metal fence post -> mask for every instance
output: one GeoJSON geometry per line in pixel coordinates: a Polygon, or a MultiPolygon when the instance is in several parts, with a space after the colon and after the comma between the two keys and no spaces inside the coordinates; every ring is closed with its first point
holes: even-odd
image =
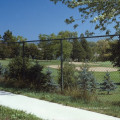
{"type": "Polygon", "coordinates": [[[63,80],[63,40],[62,39],[60,40],[61,46],[61,93],[63,90],[63,83],[64,85],[63,80]]]}
{"type": "Polygon", "coordinates": [[[25,73],[24,68],[25,64],[25,60],[24,56],[26,55],[24,54],[25,50],[24,52],[25,42],[22,42],[23,46],[22,53],[23,65],[23,81],[25,77],[25,75],[24,71],[25,73]]]}

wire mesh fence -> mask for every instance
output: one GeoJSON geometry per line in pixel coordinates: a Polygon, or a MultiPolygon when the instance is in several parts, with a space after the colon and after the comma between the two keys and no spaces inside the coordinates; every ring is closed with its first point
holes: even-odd
{"type": "MultiPolygon", "coordinates": [[[[98,95],[98,99],[104,101],[116,102],[120,102],[120,93],[119,95],[120,87],[120,82],[119,65],[116,66],[116,59],[119,54],[120,48],[115,46],[120,40],[120,35],[110,35],[106,36],[96,36],[90,37],[68,38],[44,39],[32,41],[14,42],[7,42],[1,41],[0,46],[0,73],[2,77],[2,72],[8,74],[5,78],[9,80],[13,77],[11,84],[13,84],[16,79],[17,81],[16,86],[20,86],[17,84],[21,84],[22,88],[27,86],[23,83],[26,82],[28,86],[32,88],[34,85],[37,89],[41,88],[43,90],[54,90],[56,87],[58,90],[63,92],[67,90],[67,92],[71,93],[76,90],[77,94],[83,90],[84,96],[86,91],[89,91],[91,95],[94,91],[98,95]],[[10,69],[3,69],[5,67],[10,69]],[[22,78],[22,82],[20,81],[22,78]],[[80,89],[80,91],[77,90],[80,89]]],[[[117,62],[119,63],[119,59],[117,62]]]]}

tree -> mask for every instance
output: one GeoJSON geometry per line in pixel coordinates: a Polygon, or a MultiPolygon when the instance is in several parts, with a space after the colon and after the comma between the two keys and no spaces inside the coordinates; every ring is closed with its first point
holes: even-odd
{"type": "MultiPolygon", "coordinates": [[[[70,57],[72,50],[73,47],[70,41],[69,40],[65,40],[64,38],[74,37],[78,35],[77,34],[76,32],[64,31],[62,31],[58,33],[57,37],[61,39],[63,39],[63,57],[64,60],[70,59],[70,57]]],[[[59,43],[58,55],[60,58],[61,54],[60,45],[59,43]]]]}
{"type": "Polygon", "coordinates": [[[8,31],[4,32],[3,39],[4,42],[15,42],[13,40],[13,36],[11,31],[10,30],[6,30],[8,31]]]}
{"type": "MultiPolygon", "coordinates": [[[[53,40],[56,39],[62,39],[70,37],[74,37],[78,35],[77,34],[76,32],[64,31],[62,31],[57,34],[58,35],[52,34],[50,35],[40,34],[39,37],[41,41],[39,44],[39,49],[40,47],[43,54],[43,59],[49,60],[54,59],[59,59],[60,55],[61,57],[61,52],[60,47],[61,49],[60,41],[58,40],[53,40]],[[47,41],[48,39],[52,39],[51,41],[47,41]]],[[[72,51],[72,45],[70,41],[68,40],[63,40],[63,56],[64,60],[65,60],[69,59],[72,51]]]]}
{"type": "Polygon", "coordinates": [[[78,60],[79,62],[83,60],[84,58],[85,60],[84,54],[85,56],[85,52],[81,44],[78,40],[79,39],[75,39],[72,44],[73,46],[72,55],[71,56],[73,60],[78,60]]]}
{"type": "Polygon", "coordinates": [[[81,34],[80,42],[85,52],[84,57],[86,60],[90,60],[92,55],[92,53],[88,43],[86,39],[85,39],[83,34],[81,34]]]}
{"type": "Polygon", "coordinates": [[[78,84],[77,84],[79,89],[80,89],[81,94],[83,98],[83,99],[88,100],[92,99],[91,98],[91,95],[92,97],[95,92],[96,92],[97,88],[97,83],[93,73],[87,70],[89,69],[87,64],[83,64],[85,65],[81,66],[81,71],[78,71],[79,75],[78,76],[78,84]]]}
{"type": "Polygon", "coordinates": [[[1,34],[0,36],[0,40],[2,38],[1,34]]]}
{"type": "Polygon", "coordinates": [[[8,55],[8,50],[6,44],[2,43],[0,45],[0,57],[1,59],[5,59],[8,55]]]}
{"type": "Polygon", "coordinates": [[[109,59],[110,55],[108,51],[108,50],[110,47],[110,42],[106,40],[100,40],[96,42],[96,48],[99,55],[99,60],[104,61],[110,60],[109,59]]]}
{"type": "Polygon", "coordinates": [[[3,38],[3,42],[7,43],[7,45],[6,45],[8,50],[8,54],[9,56],[8,57],[12,58],[19,55],[20,52],[19,47],[20,49],[20,44],[16,43],[11,43],[13,42],[17,42],[17,38],[14,36],[13,36],[11,31],[7,30],[8,31],[4,32],[3,38]]]}
{"type": "MultiPolygon", "coordinates": [[[[71,89],[76,87],[76,81],[75,70],[76,72],[75,65],[74,64],[70,64],[67,62],[64,64],[63,71],[64,85],[64,89],[71,89]]],[[[60,85],[61,83],[61,69],[59,69],[59,81],[58,81],[60,85]]]]}
{"type": "Polygon", "coordinates": [[[75,28],[79,26],[79,25],[75,23],[78,19],[82,23],[83,23],[89,19],[89,22],[92,23],[96,23],[95,29],[99,29],[103,31],[106,31],[106,34],[109,34],[110,32],[110,30],[106,28],[109,26],[111,27],[111,24],[115,25],[114,26],[114,28],[118,34],[119,30],[120,32],[120,21],[119,23],[120,15],[120,10],[119,12],[120,6],[120,0],[49,0],[52,1],[56,4],[57,2],[61,2],[67,6],[67,7],[72,8],[77,8],[80,14],[80,18],[75,19],[72,15],[69,19],[67,19],[64,21],[68,24],[70,24],[74,22],[75,24],[74,27],[75,28]]]}
{"type": "Polygon", "coordinates": [[[110,73],[107,72],[105,76],[104,75],[104,80],[102,84],[101,82],[101,87],[99,88],[103,91],[107,91],[107,94],[111,93],[109,92],[116,89],[116,86],[110,78],[110,73]]]}
{"type": "Polygon", "coordinates": [[[45,90],[51,92],[52,92],[58,89],[59,87],[59,85],[55,83],[55,82],[52,75],[52,71],[48,68],[48,70],[46,72],[46,81],[45,88],[46,86],[45,90]]]}
{"type": "Polygon", "coordinates": [[[52,41],[46,41],[49,39],[49,35],[44,34],[40,34],[39,37],[40,41],[41,40],[38,46],[40,47],[38,48],[40,48],[43,55],[43,59],[46,60],[51,60],[53,58],[53,54],[52,51],[53,53],[52,48],[52,41]]]}
{"type": "Polygon", "coordinates": [[[27,40],[27,38],[25,38],[22,36],[17,36],[17,41],[19,42],[23,42],[27,40]]]}
{"type": "Polygon", "coordinates": [[[110,60],[113,64],[114,66],[119,67],[120,67],[120,40],[116,40],[112,42],[110,42],[110,46],[109,50],[110,54],[110,60]]]}
{"type": "Polygon", "coordinates": [[[37,45],[33,44],[35,43],[29,43],[31,44],[26,44],[25,47],[25,54],[27,57],[31,57],[33,59],[40,57],[37,55],[39,55],[39,51],[37,45]]]}
{"type": "Polygon", "coordinates": [[[97,43],[92,41],[89,41],[88,43],[91,50],[91,60],[95,62],[98,60],[99,55],[97,47],[97,43]]]}

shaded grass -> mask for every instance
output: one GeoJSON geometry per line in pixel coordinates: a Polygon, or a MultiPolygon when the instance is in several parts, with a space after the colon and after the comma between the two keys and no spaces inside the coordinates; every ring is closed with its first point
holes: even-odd
{"type": "Polygon", "coordinates": [[[43,120],[41,119],[40,119],[35,116],[30,114],[26,114],[25,112],[11,109],[6,107],[0,106],[0,120],[43,120]]]}
{"type": "MultiPolygon", "coordinates": [[[[45,67],[51,65],[60,65],[60,61],[58,60],[38,60],[36,61],[40,63],[38,64],[45,66],[45,67]]],[[[31,60],[32,64],[33,63],[37,60],[31,60]]]]}
{"type": "Polygon", "coordinates": [[[7,66],[9,64],[10,60],[10,59],[1,60],[0,58],[0,63],[5,66],[7,66]]]}

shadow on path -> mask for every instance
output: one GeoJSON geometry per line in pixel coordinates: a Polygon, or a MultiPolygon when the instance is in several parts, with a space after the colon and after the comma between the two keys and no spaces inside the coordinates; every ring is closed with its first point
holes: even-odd
{"type": "Polygon", "coordinates": [[[0,95],[7,95],[14,96],[16,94],[9,93],[11,92],[0,91],[0,95]]]}

